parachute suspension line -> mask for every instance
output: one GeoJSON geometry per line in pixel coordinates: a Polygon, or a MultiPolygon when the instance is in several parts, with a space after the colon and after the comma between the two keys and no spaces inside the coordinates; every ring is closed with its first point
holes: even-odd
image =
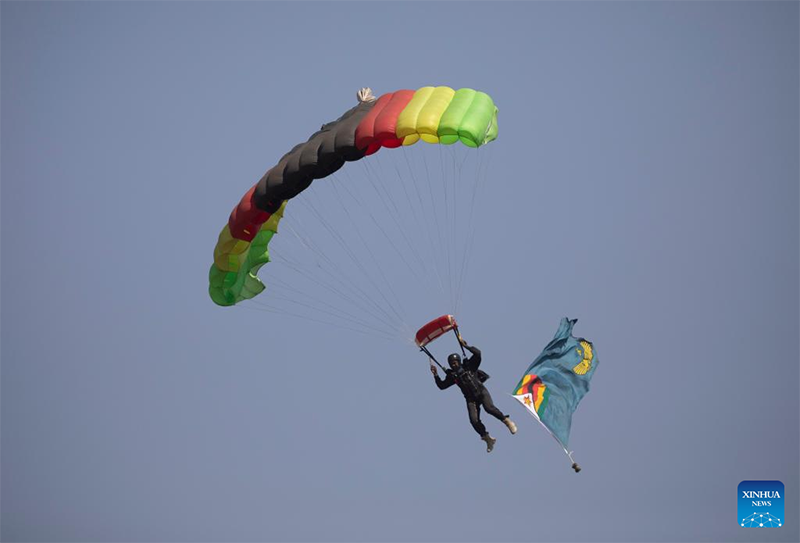
{"type": "Polygon", "coordinates": [[[474,151],[470,150],[464,154],[461,164],[458,163],[456,153],[452,146],[448,148],[450,161],[448,165],[452,168],[450,178],[452,185],[453,219],[451,233],[451,242],[453,254],[453,271],[454,293],[452,302],[454,315],[458,310],[458,303],[462,294],[462,286],[459,280],[459,265],[463,252],[459,242],[462,236],[466,242],[466,234],[472,224],[471,217],[467,216],[468,221],[466,225],[460,225],[458,221],[458,210],[462,203],[459,199],[463,192],[459,190],[462,182],[462,171],[463,161],[467,159],[474,151]]]}
{"type": "Polygon", "coordinates": [[[454,213],[452,208],[456,203],[456,193],[451,189],[450,172],[447,167],[447,163],[444,146],[439,145],[438,153],[441,173],[440,184],[444,197],[443,201],[445,212],[443,228],[444,244],[444,248],[447,261],[447,270],[449,287],[448,292],[448,311],[454,311],[455,305],[455,286],[454,275],[456,252],[453,240],[455,236],[452,220],[454,213]]]}
{"type": "Polygon", "coordinates": [[[323,305],[335,313],[330,313],[329,311],[321,310],[326,313],[339,317],[364,327],[387,333],[389,331],[378,328],[345,310],[321,300],[316,299],[308,294],[290,286],[276,277],[274,277],[271,282],[276,287],[280,290],[287,291],[289,294],[294,296],[294,298],[288,298],[276,296],[276,299],[283,299],[291,303],[297,303],[315,310],[315,308],[296,300],[297,297],[309,299],[314,303],[323,305]]]}
{"type": "MultiPolygon", "coordinates": [[[[373,310],[366,306],[360,305],[361,301],[357,298],[353,296],[348,296],[335,286],[324,282],[316,278],[303,269],[299,265],[295,265],[287,261],[274,261],[278,265],[284,265],[296,273],[303,276],[310,281],[327,289],[336,294],[346,302],[350,303],[362,311],[368,314],[377,321],[379,321],[387,326],[391,329],[393,325],[385,320],[380,315],[373,312],[373,310]]],[[[312,299],[318,303],[324,303],[324,302],[296,289],[291,290],[312,299]]],[[[332,304],[324,304],[330,306],[332,304]]]]}
{"type": "MultiPolygon", "coordinates": [[[[463,205],[460,201],[458,205],[454,206],[454,230],[453,243],[456,253],[456,265],[455,278],[456,290],[453,313],[457,314],[462,296],[463,285],[461,280],[462,268],[459,264],[463,264],[464,254],[469,237],[469,233],[473,225],[473,218],[471,213],[462,212],[462,217],[466,218],[466,224],[460,227],[458,220],[458,208],[463,205]],[[464,238],[464,246],[460,247],[460,239],[464,238]],[[456,235],[458,232],[460,236],[456,235]]],[[[463,197],[464,194],[469,194],[454,183],[457,176],[460,184],[462,180],[461,174],[462,170],[461,166],[456,161],[455,155],[453,159],[454,181],[453,192],[463,197]]]]}
{"type": "MultiPolygon", "coordinates": [[[[476,158],[477,165],[475,171],[472,182],[468,191],[471,196],[469,206],[467,213],[467,220],[466,235],[464,239],[464,244],[461,256],[461,263],[458,275],[459,293],[462,292],[466,270],[466,262],[468,253],[470,252],[472,239],[474,238],[474,209],[477,192],[477,185],[479,176],[480,160],[480,153],[476,158]]],[[[460,294],[456,304],[456,310],[460,309],[461,298],[460,294]]],[[[475,152],[479,153],[480,149],[475,152]]]]}
{"type": "MultiPolygon", "coordinates": [[[[383,291],[368,272],[360,261],[352,251],[340,234],[332,228],[310,201],[303,201],[320,222],[348,255],[352,262],[357,266],[364,276],[372,285],[390,309],[395,315],[399,324],[404,327],[408,327],[395,306],[385,295],[383,291]]],[[[364,243],[371,257],[375,263],[384,280],[390,292],[397,298],[391,286],[386,279],[372,252],[366,244],[361,236],[360,231],[356,231],[364,243]]]]}
{"type": "Polygon", "coordinates": [[[341,324],[311,317],[290,312],[285,310],[267,306],[260,302],[256,302],[255,299],[245,300],[253,304],[242,304],[242,308],[271,313],[283,316],[290,316],[332,326],[339,328],[357,332],[359,333],[392,341],[396,340],[396,338],[368,332],[358,329],[342,325],[341,324]]]}
{"type": "Polygon", "coordinates": [[[394,202],[385,186],[387,176],[384,174],[382,164],[379,164],[380,172],[377,172],[375,168],[372,166],[370,161],[364,161],[364,167],[367,172],[366,178],[379,197],[389,213],[394,209],[395,213],[399,215],[399,210],[394,202]],[[391,203],[391,209],[387,202],[391,203]],[[383,194],[380,190],[383,189],[383,194]]]}
{"type": "MultiPolygon", "coordinates": [[[[452,146],[444,151],[439,145],[439,162],[441,187],[435,188],[431,186],[437,182],[430,177],[432,172],[426,154],[422,154],[420,169],[424,168],[428,186],[427,190],[420,187],[415,170],[411,165],[407,154],[403,148],[403,158],[416,197],[410,195],[404,182],[402,189],[418,225],[426,225],[422,237],[428,238],[427,247],[432,257],[426,260],[431,263],[439,286],[438,295],[446,300],[455,314],[460,307],[460,301],[463,295],[461,278],[466,259],[461,247],[467,248],[467,232],[476,228],[471,219],[473,215],[458,209],[462,207],[474,206],[474,202],[467,196],[460,198],[460,194],[470,195],[470,191],[459,190],[460,182],[474,177],[461,178],[465,164],[480,157],[471,150],[466,152],[459,158],[456,150],[452,146]],[[427,217],[427,213],[433,213],[434,217],[432,221],[427,217]],[[418,218],[417,208],[421,211],[422,219],[418,218]],[[444,208],[443,218],[438,218],[444,208]],[[422,190],[428,193],[422,198],[422,190]],[[430,230],[437,230],[434,235],[430,230]],[[446,273],[441,272],[446,267],[446,273]]],[[[399,176],[404,175],[396,167],[399,176]]],[[[431,282],[425,285],[431,287],[431,282]]]]}
{"type": "MultiPolygon", "coordinates": [[[[275,300],[280,300],[303,307],[310,309],[315,312],[321,312],[342,320],[348,321],[358,326],[378,332],[382,333],[386,333],[385,331],[362,322],[356,319],[349,318],[341,315],[341,312],[332,312],[301,301],[283,296],[273,293],[270,297],[275,300]]],[[[386,335],[392,337],[389,333],[386,335]]],[[[261,305],[260,301],[256,302],[261,305]]]]}
{"type": "MultiPolygon", "coordinates": [[[[404,226],[400,224],[399,209],[392,194],[387,190],[386,197],[393,205],[397,209],[398,217],[395,221],[397,228],[409,247],[411,247],[413,253],[422,266],[422,275],[417,274],[418,282],[422,289],[435,296],[436,292],[432,283],[424,278],[429,275],[428,267],[425,263],[426,259],[421,253],[421,248],[411,242],[406,232],[411,226],[418,226],[422,224],[420,221],[409,221],[407,218],[404,226]]],[[[398,182],[402,187],[407,200],[413,212],[416,217],[416,207],[411,201],[406,187],[407,183],[402,179],[398,165],[395,158],[394,165],[394,169],[398,177],[398,182]]],[[[428,231],[419,232],[418,238],[428,238],[430,246],[430,238],[427,234],[428,231]]],[[[393,183],[383,184],[391,186],[393,183]]],[[[392,156],[388,152],[387,156],[392,156]]]]}
{"type": "Polygon", "coordinates": [[[444,150],[442,145],[437,145],[439,157],[439,169],[441,173],[438,183],[443,195],[442,202],[442,207],[444,207],[444,220],[442,224],[442,235],[443,239],[442,246],[447,266],[447,297],[448,311],[453,311],[455,298],[453,279],[453,247],[451,243],[453,236],[450,225],[451,225],[450,217],[454,214],[450,208],[450,202],[454,199],[455,195],[450,193],[448,189],[448,173],[445,166],[444,155],[444,150]]]}
{"type": "MultiPolygon", "coordinates": [[[[436,208],[436,201],[434,197],[430,173],[425,155],[423,153],[423,161],[425,169],[429,196],[431,204],[432,212],[434,218],[436,235],[438,240],[439,247],[444,246],[441,229],[438,218],[438,211],[436,208]]],[[[442,289],[444,292],[444,285],[442,289]]]]}
{"type": "MultiPolygon", "coordinates": [[[[386,208],[389,215],[392,216],[398,231],[403,238],[418,262],[421,266],[424,274],[425,268],[423,259],[416,248],[407,237],[406,230],[408,229],[401,224],[402,219],[400,210],[387,186],[391,183],[372,183],[373,187],[386,208]],[[390,202],[394,211],[394,215],[386,202],[390,202]],[[384,191],[385,197],[381,194],[381,188],[384,191]]],[[[364,163],[368,170],[373,170],[368,163],[364,163]]],[[[405,184],[398,176],[398,179],[405,190],[405,184]]],[[[417,278],[421,279],[420,275],[416,274],[417,278]]],[[[395,169],[397,171],[396,162],[395,169]]]]}
{"type": "Polygon", "coordinates": [[[397,308],[402,309],[402,305],[378,261],[369,245],[364,239],[360,229],[356,229],[356,233],[367,251],[381,276],[385,285],[394,298],[397,306],[394,305],[387,299],[379,285],[376,284],[371,275],[367,272],[365,267],[361,264],[349,248],[344,238],[330,226],[312,204],[308,203],[317,215],[319,219],[329,231],[333,235],[340,240],[340,244],[350,255],[353,260],[359,267],[366,277],[395,314],[401,326],[407,329],[410,329],[397,308]]]}
{"type": "MultiPolygon", "coordinates": [[[[458,262],[458,190],[456,186],[456,178],[458,174],[456,170],[456,159],[452,148],[448,147],[445,152],[449,154],[447,162],[452,166],[452,174],[450,178],[453,184],[452,189],[453,199],[453,217],[452,228],[450,229],[451,239],[448,243],[452,248],[453,252],[453,259],[454,263],[458,262]]],[[[454,313],[456,308],[456,303],[460,294],[458,281],[454,281],[455,289],[451,302],[454,313]]],[[[447,183],[447,178],[444,182],[447,183]]]]}
{"type": "MultiPolygon", "coordinates": [[[[397,159],[394,159],[393,164],[398,183],[401,187],[407,203],[407,207],[413,216],[413,223],[419,225],[421,222],[418,217],[418,210],[412,201],[405,180],[404,180],[398,164],[397,159]]],[[[423,268],[423,276],[427,276],[429,274],[428,267],[426,260],[414,246],[414,251],[423,268]]],[[[430,288],[428,281],[423,281],[426,287],[430,288]]]]}
{"type": "Polygon", "coordinates": [[[456,302],[456,312],[460,308],[462,297],[463,286],[468,270],[468,265],[471,260],[472,248],[474,244],[475,230],[475,204],[478,192],[482,190],[486,173],[491,160],[491,150],[490,148],[488,160],[484,160],[485,153],[481,152],[481,149],[476,149],[476,157],[477,165],[471,192],[472,192],[468,215],[468,233],[465,242],[461,268],[459,273],[458,284],[459,297],[456,302]]]}
{"type": "MultiPolygon", "coordinates": [[[[469,269],[476,230],[474,217],[476,201],[483,186],[484,170],[484,155],[479,149],[476,158],[476,166],[469,213],[470,222],[464,248],[462,264],[459,277],[459,284],[463,286],[466,279],[469,269]]],[[[459,299],[456,305],[460,306],[461,299],[459,299]]]]}
{"type": "MultiPolygon", "coordinates": [[[[409,264],[407,259],[403,256],[403,252],[398,248],[392,239],[370,211],[366,209],[366,208],[344,184],[343,186],[348,193],[348,194],[366,213],[371,219],[377,230],[381,232],[396,253],[402,260],[411,273],[418,277],[417,271],[409,264]]],[[[350,214],[347,215],[356,232],[361,232],[355,224],[350,214]]],[[[336,188],[335,193],[340,202],[344,203],[336,188]]],[[[332,184],[333,187],[337,186],[332,184]]]]}
{"type": "MultiPolygon", "coordinates": [[[[387,240],[406,265],[407,267],[417,279],[421,279],[418,270],[411,266],[411,265],[386,231],[380,224],[374,215],[362,201],[356,197],[354,193],[348,188],[346,183],[342,183],[342,187],[347,191],[349,196],[358,204],[361,209],[367,213],[378,230],[385,236],[387,240]]],[[[419,256],[417,252],[406,236],[401,225],[384,200],[384,199],[377,187],[377,183],[370,183],[373,187],[387,210],[387,214],[391,216],[411,251],[419,261],[419,256]]],[[[337,187],[339,183],[333,183],[335,193],[340,202],[343,203],[337,187]]],[[[357,229],[352,217],[348,214],[351,224],[357,229]]],[[[334,173],[333,178],[338,181],[334,173]]]]}
{"type": "MultiPolygon", "coordinates": [[[[392,162],[398,183],[401,187],[406,201],[413,216],[413,221],[406,221],[407,224],[416,226],[418,228],[424,227],[425,230],[418,232],[417,238],[427,239],[426,247],[431,251],[428,258],[421,254],[421,249],[417,249],[416,245],[412,244],[415,254],[423,266],[423,277],[420,283],[427,292],[435,298],[437,294],[431,281],[426,279],[432,275],[429,269],[429,264],[433,259],[433,244],[429,235],[430,228],[424,219],[426,214],[422,204],[422,200],[418,190],[416,190],[416,197],[420,204],[419,208],[412,200],[407,187],[408,184],[401,173],[398,159],[394,158],[392,162]],[[418,213],[422,213],[423,220],[417,217],[418,213]]],[[[406,228],[400,228],[402,234],[407,238],[405,232],[406,228]]],[[[415,179],[413,170],[409,169],[412,179],[415,179]]],[[[408,165],[408,160],[404,152],[403,155],[408,165]]],[[[397,153],[393,153],[388,156],[394,157],[397,153]]],[[[434,265],[434,272],[438,275],[438,270],[436,270],[434,265]]],[[[416,189],[416,183],[414,183],[416,189]]]]}
{"type": "MultiPolygon", "coordinates": [[[[408,237],[406,231],[413,222],[406,220],[406,225],[401,224],[401,213],[394,197],[387,187],[391,185],[386,179],[377,179],[377,171],[364,160],[365,169],[375,192],[385,209],[387,214],[391,216],[401,236],[421,267],[421,273],[414,269],[403,255],[385,229],[369,210],[368,206],[364,205],[350,190],[347,184],[342,185],[343,189],[367,211],[376,227],[381,231],[417,279],[417,285],[424,285],[423,289],[432,289],[430,283],[423,278],[427,272],[425,261],[419,250],[408,237]]],[[[416,207],[411,203],[404,183],[402,179],[396,162],[394,162],[394,168],[410,206],[416,215],[416,207]]],[[[384,153],[377,162],[382,169],[381,159],[385,156],[391,157],[394,153],[384,153]]]]}
{"type": "MultiPolygon", "coordinates": [[[[391,321],[392,317],[385,310],[382,306],[378,304],[368,295],[356,285],[348,275],[341,272],[333,261],[308,238],[304,239],[304,237],[293,228],[289,220],[287,225],[290,229],[306,248],[312,251],[320,258],[330,265],[330,270],[335,270],[338,274],[326,274],[330,277],[339,281],[343,286],[353,288],[350,292],[350,297],[342,295],[345,300],[353,303],[353,292],[359,294],[366,303],[374,305],[379,313],[383,313],[385,317],[391,321]],[[342,278],[348,279],[350,282],[349,286],[342,278]]],[[[328,286],[321,281],[314,280],[308,274],[303,272],[298,265],[293,268],[298,272],[321,285],[328,286]]],[[[375,317],[391,327],[395,326],[379,317],[375,317]]],[[[317,260],[315,267],[319,269],[324,269],[317,260]]],[[[376,314],[372,313],[373,317],[376,314]]]]}
{"type": "Polygon", "coordinates": [[[451,306],[447,309],[452,311],[453,307],[453,289],[451,255],[450,239],[449,230],[450,222],[449,218],[450,214],[447,186],[447,178],[445,173],[442,146],[438,144],[438,150],[440,170],[441,174],[439,183],[442,188],[444,199],[444,219],[443,234],[445,241],[443,248],[445,252],[447,267],[448,293],[448,302],[451,306]]]}
{"type": "MultiPolygon", "coordinates": [[[[412,180],[417,198],[419,202],[419,207],[424,223],[425,232],[429,232],[432,230],[430,221],[423,202],[422,192],[419,188],[416,175],[411,165],[405,148],[402,148],[403,155],[412,180]]],[[[436,260],[436,253],[432,236],[426,235],[421,236],[429,241],[427,244],[430,249],[430,260],[439,285],[440,291],[444,289],[442,280],[436,260]]]]}
{"type": "Polygon", "coordinates": [[[448,178],[444,182],[450,182],[451,199],[453,208],[451,214],[452,220],[450,230],[451,238],[448,243],[451,247],[453,267],[453,290],[452,309],[455,314],[457,301],[460,296],[460,286],[458,280],[458,266],[460,254],[459,239],[463,236],[466,229],[460,228],[458,221],[458,209],[461,205],[461,195],[459,189],[461,182],[457,165],[455,150],[450,146],[445,151],[445,166],[448,172],[448,178]]]}
{"type": "MultiPolygon", "coordinates": [[[[300,240],[303,245],[327,263],[331,267],[329,271],[335,270],[338,275],[328,273],[329,277],[336,279],[344,286],[349,287],[359,294],[366,303],[373,306],[379,313],[383,314],[388,321],[381,318],[377,318],[392,328],[396,328],[396,324],[390,324],[393,318],[384,307],[379,304],[370,296],[359,287],[348,274],[341,272],[338,267],[321,249],[317,248],[310,238],[304,238],[296,229],[292,227],[292,221],[290,218],[287,225],[294,235],[300,240]]],[[[344,296],[345,300],[352,301],[352,296],[353,290],[350,297],[344,296]]],[[[316,268],[323,269],[319,262],[316,262],[316,268]]],[[[297,272],[301,271],[296,267],[297,272]]]]}
{"type": "Polygon", "coordinates": [[[346,238],[336,231],[322,218],[322,214],[318,212],[311,202],[309,203],[317,214],[319,218],[339,240],[342,247],[347,249],[353,260],[368,280],[394,313],[400,326],[407,329],[409,328],[401,313],[402,309],[402,303],[393,288],[391,283],[387,278],[378,260],[369,245],[364,238],[361,229],[356,228],[356,233],[362,244],[370,255],[373,263],[381,277],[384,284],[394,299],[396,305],[386,298],[383,291],[373,278],[366,268],[349,248],[346,241],[346,238]]]}
{"type": "MultiPolygon", "coordinates": [[[[466,201],[459,202],[454,211],[454,229],[460,236],[454,236],[454,245],[457,251],[456,255],[457,263],[462,259],[466,248],[458,245],[463,238],[465,246],[468,239],[468,234],[473,224],[474,217],[465,210],[461,213],[462,222],[466,219],[465,223],[460,225],[457,220],[458,216],[458,208],[462,206],[467,207],[469,204],[469,190],[462,189],[462,184],[467,182],[468,177],[463,177],[463,169],[465,162],[475,153],[469,152],[464,154],[460,162],[458,162],[456,153],[452,153],[454,174],[453,178],[454,192],[466,201]]],[[[456,296],[454,314],[458,313],[459,307],[459,303],[461,299],[463,286],[460,280],[460,268],[456,276],[456,296]]]]}
{"type": "MultiPolygon", "coordinates": [[[[453,313],[457,313],[459,301],[461,297],[461,284],[459,280],[459,263],[461,259],[461,250],[459,240],[469,228],[460,228],[458,221],[458,209],[461,204],[459,197],[458,185],[461,180],[461,169],[456,159],[456,152],[452,146],[439,146],[439,156],[442,175],[441,184],[444,197],[445,218],[443,227],[444,245],[443,249],[446,253],[448,272],[449,298],[448,302],[453,313]]],[[[466,160],[473,151],[469,150],[462,160],[466,160]]]]}
{"type": "MultiPolygon", "coordinates": [[[[381,315],[377,314],[371,309],[359,304],[364,302],[361,302],[355,297],[346,295],[340,290],[334,286],[323,282],[299,267],[283,262],[276,262],[276,264],[285,265],[296,273],[304,277],[310,281],[327,289],[335,293],[346,302],[351,304],[381,323],[386,326],[391,330],[395,327],[393,324],[386,321],[381,315]]],[[[329,307],[335,307],[305,293],[300,293],[310,298],[316,303],[321,303],[329,307]]],[[[344,313],[349,314],[340,309],[344,313]]]]}
{"type": "MultiPolygon", "coordinates": [[[[338,188],[340,184],[350,197],[370,218],[375,226],[383,235],[413,275],[419,279],[419,274],[411,265],[380,223],[366,205],[348,188],[348,184],[353,184],[353,181],[340,183],[340,179],[334,174],[332,178],[331,186],[335,196],[344,209],[344,200],[341,195],[338,188]]],[[[372,252],[368,244],[361,233],[361,229],[356,224],[351,214],[346,214],[353,228],[362,242],[364,246],[371,255],[376,267],[381,274],[385,283],[402,309],[402,305],[392,287],[390,282],[386,277],[377,259],[372,252]]],[[[400,319],[407,333],[410,329],[404,319],[400,315],[400,319]]]]}

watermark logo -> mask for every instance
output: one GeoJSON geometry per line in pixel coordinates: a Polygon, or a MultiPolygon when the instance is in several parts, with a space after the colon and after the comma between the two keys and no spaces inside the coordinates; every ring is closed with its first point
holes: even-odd
{"type": "Polygon", "coordinates": [[[741,527],[758,528],[781,527],[784,523],[784,484],[779,481],[742,481],[738,487],[738,522],[741,527]]]}

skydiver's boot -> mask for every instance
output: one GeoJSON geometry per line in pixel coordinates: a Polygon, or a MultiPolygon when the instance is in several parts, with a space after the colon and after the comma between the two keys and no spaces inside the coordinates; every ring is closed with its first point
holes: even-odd
{"type": "Polygon", "coordinates": [[[517,431],[517,427],[515,423],[508,417],[507,417],[503,419],[503,422],[507,427],[511,433],[511,434],[515,434],[517,431]]]}
{"type": "Polygon", "coordinates": [[[491,437],[488,433],[480,438],[486,442],[487,448],[487,453],[490,453],[493,449],[495,442],[496,444],[496,439],[491,437]]]}

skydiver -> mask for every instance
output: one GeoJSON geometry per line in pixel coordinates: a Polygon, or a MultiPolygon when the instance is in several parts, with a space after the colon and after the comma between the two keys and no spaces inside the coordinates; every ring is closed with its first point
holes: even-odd
{"type": "Polygon", "coordinates": [[[445,379],[440,379],[437,368],[431,363],[431,371],[434,376],[437,387],[441,390],[446,389],[455,384],[459,387],[465,398],[471,425],[487,446],[487,453],[493,450],[496,439],[491,437],[480,419],[480,411],[481,405],[490,414],[503,422],[512,434],[517,433],[517,427],[508,415],[504,415],[494,404],[489,392],[483,383],[489,378],[488,374],[478,369],[481,362],[481,353],[479,349],[468,345],[459,335],[459,340],[462,346],[471,352],[472,356],[466,358],[462,365],[460,355],[453,353],[448,356],[448,362],[450,369],[445,370],[446,375],[445,379]]]}

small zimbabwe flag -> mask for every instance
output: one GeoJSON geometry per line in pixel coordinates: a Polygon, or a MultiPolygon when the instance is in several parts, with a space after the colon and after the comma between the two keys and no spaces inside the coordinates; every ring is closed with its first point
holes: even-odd
{"type": "Polygon", "coordinates": [[[547,387],[537,375],[531,374],[526,374],[519,383],[514,394],[527,408],[533,409],[540,417],[546,409],[549,395],[549,391],[547,387]]]}

